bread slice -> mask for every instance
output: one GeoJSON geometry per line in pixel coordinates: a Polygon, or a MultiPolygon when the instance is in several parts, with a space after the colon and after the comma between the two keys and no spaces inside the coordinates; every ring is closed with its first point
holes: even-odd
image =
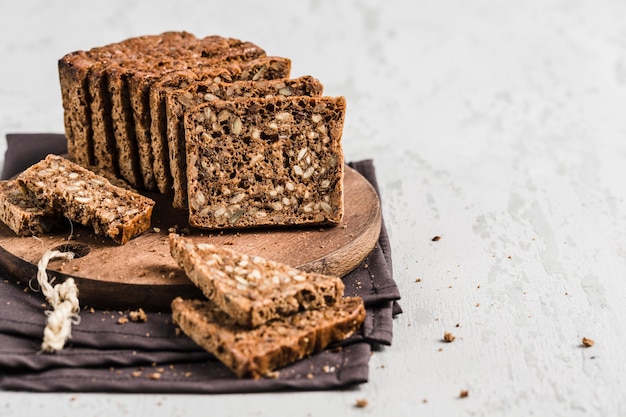
{"type": "Polygon", "coordinates": [[[33,165],[18,175],[17,182],[22,190],[27,190],[29,196],[35,200],[38,204],[64,216],[73,221],[86,226],[91,224],[96,234],[106,235],[119,244],[124,244],[150,227],[152,210],[155,203],[150,199],[130,190],[112,185],[105,177],[96,174],[60,156],[48,155],[45,159],[33,165]]]}
{"type": "Polygon", "coordinates": [[[270,320],[306,309],[319,308],[336,304],[343,297],[344,285],[340,278],[311,272],[304,272],[286,265],[259,257],[240,254],[228,249],[204,243],[195,244],[190,240],[175,234],[169,234],[171,255],[185,271],[189,278],[203,293],[210,300],[241,326],[250,328],[258,326],[270,320]]]}
{"type": "Polygon", "coordinates": [[[152,146],[154,154],[154,171],[159,191],[163,193],[168,192],[173,187],[174,191],[173,206],[179,208],[186,208],[186,169],[184,143],[168,143],[168,135],[166,95],[170,91],[187,87],[193,83],[206,81],[217,82],[232,82],[248,80],[258,81],[285,78],[289,76],[291,68],[291,59],[280,57],[261,57],[250,61],[231,62],[221,67],[207,67],[172,73],[165,76],[151,86],[150,95],[151,126],[152,146]]]}
{"type": "Polygon", "coordinates": [[[295,79],[289,79],[285,78],[257,81],[216,82],[212,80],[193,82],[187,89],[166,90],[167,138],[168,146],[171,150],[171,156],[172,172],[174,172],[174,189],[173,206],[177,208],[187,208],[186,161],[184,123],[183,116],[186,111],[200,104],[219,99],[226,100],[249,97],[264,97],[268,98],[282,96],[321,96],[323,92],[323,86],[316,78],[309,76],[305,76],[295,79]]]}
{"type": "Polygon", "coordinates": [[[187,300],[177,297],[171,303],[173,320],[185,334],[206,350],[211,353],[239,377],[257,379],[279,368],[287,365],[323,349],[332,343],[341,341],[353,334],[359,329],[365,317],[365,311],[362,299],[358,297],[347,297],[334,305],[314,310],[308,310],[274,320],[252,330],[240,327],[227,315],[207,301],[187,300]]]}
{"type": "Polygon", "coordinates": [[[62,216],[53,213],[22,192],[16,181],[11,180],[7,181],[0,181],[0,220],[8,226],[13,232],[19,236],[35,236],[49,232],[59,226],[63,220],[62,216]]]}
{"type": "Polygon", "coordinates": [[[250,98],[227,101],[218,100],[202,104],[188,111],[185,116],[189,220],[190,225],[200,228],[214,229],[285,225],[338,224],[343,216],[343,185],[344,163],[341,139],[346,107],[344,97],[277,97],[271,98],[250,98]]]}

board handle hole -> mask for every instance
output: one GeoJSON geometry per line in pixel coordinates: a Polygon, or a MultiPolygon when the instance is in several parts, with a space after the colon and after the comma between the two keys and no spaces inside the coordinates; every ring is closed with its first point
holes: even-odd
{"type": "Polygon", "coordinates": [[[83,257],[87,255],[91,251],[88,245],[76,243],[68,243],[66,244],[60,245],[52,249],[57,251],[64,252],[73,252],[75,255],[75,259],[83,257]]]}

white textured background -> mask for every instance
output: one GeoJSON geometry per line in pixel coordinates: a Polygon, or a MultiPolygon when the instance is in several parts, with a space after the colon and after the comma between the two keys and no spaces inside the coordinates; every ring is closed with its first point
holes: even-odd
{"type": "Polygon", "coordinates": [[[0,4],[0,137],[9,132],[63,132],[62,111],[55,61],[65,53],[121,40],[127,37],[183,29],[200,36],[216,34],[254,41],[270,54],[291,57],[294,76],[313,74],[325,84],[327,95],[345,95],[349,104],[343,146],[348,160],[374,158],[379,177],[384,212],[394,251],[394,272],[403,296],[404,313],[396,320],[394,345],[373,353],[369,383],[341,392],[209,396],[53,394],[0,393],[0,416],[48,415],[105,416],[189,416],[201,410],[204,415],[261,416],[399,415],[538,416],[626,415],[626,22],[626,2],[617,0],[507,0],[227,1],[147,1],[111,0],[104,2],[22,0],[0,4]],[[439,342],[445,330],[458,336],[451,345],[439,342]],[[597,341],[591,349],[579,347],[583,335],[597,341]],[[353,406],[360,397],[368,400],[366,409],[353,406]],[[458,399],[461,389],[469,390],[469,398],[458,399]]]}

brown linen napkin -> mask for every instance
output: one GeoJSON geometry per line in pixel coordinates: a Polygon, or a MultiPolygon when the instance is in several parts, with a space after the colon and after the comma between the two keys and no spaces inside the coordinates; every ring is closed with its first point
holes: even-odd
{"type": "MultiPolygon", "coordinates": [[[[366,301],[367,317],[361,332],[351,337],[339,346],[334,346],[280,370],[278,378],[266,378],[256,381],[238,379],[223,365],[185,336],[177,335],[169,312],[149,312],[147,322],[118,324],[119,317],[127,312],[82,309],[80,324],[73,326],[71,339],[63,350],[54,354],[40,354],[39,349],[45,319],[42,295],[31,291],[27,282],[19,282],[0,271],[0,387],[7,390],[51,391],[210,393],[275,391],[280,390],[316,390],[340,388],[368,381],[368,364],[372,345],[390,345],[392,341],[393,316],[402,311],[396,302],[401,296],[392,277],[391,254],[387,233],[383,223],[379,244],[360,267],[343,277],[348,295],[359,295],[366,301]]],[[[58,146],[56,154],[66,152],[64,135],[51,134],[23,135],[10,135],[3,176],[11,177],[50,152],[50,146],[58,146]]],[[[372,161],[362,161],[350,165],[360,172],[376,187],[376,178],[372,161]]]]}

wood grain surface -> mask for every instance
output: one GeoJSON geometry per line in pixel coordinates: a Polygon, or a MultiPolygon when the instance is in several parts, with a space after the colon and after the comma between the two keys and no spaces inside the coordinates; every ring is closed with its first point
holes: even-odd
{"type": "Polygon", "coordinates": [[[168,235],[173,230],[200,242],[205,242],[278,261],[307,270],[342,276],[356,267],[373,250],[379,235],[381,222],[380,205],[376,192],[365,178],[347,166],[344,180],[345,190],[345,216],[341,224],[333,227],[275,228],[221,231],[211,231],[189,228],[187,221],[187,211],[172,209],[170,195],[145,194],[156,200],[152,223],[153,228],[122,246],[103,236],[96,236],[89,227],[75,226],[69,241],[70,229],[39,237],[18,237],[4,225],[0,225],[0,268],[15,280],[30,279],[35,276],[37,262],[47,250],[74,251],[79,257],[69,261],[54,260],[48,265],[49,275],[64,281],[69,275],[75,279],[79,288],[81,304],[95,307],[160,309],[167,306],[175,295],[191,297],[201,296],[170,255],[168,235]]]}

